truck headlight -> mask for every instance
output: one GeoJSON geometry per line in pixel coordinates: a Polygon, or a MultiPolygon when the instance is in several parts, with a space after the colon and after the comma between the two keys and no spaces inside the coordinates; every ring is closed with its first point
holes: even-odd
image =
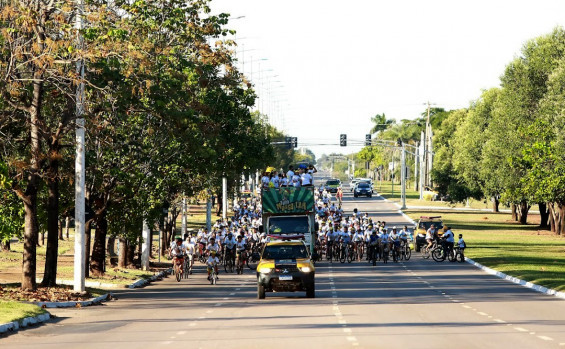
{"type": "Polygon", "coordinates": [[[259,271],[261,273],[270,273],[272,270],[272,268],[264,267],[262,268],[260,268],[259,271]]]}
{"type": "Polygon", "coordinates": [[[312,271],[311,267],[307,266],[303,267],[302,267],[299,269],[303,272],[310,272],[312,271]]]}

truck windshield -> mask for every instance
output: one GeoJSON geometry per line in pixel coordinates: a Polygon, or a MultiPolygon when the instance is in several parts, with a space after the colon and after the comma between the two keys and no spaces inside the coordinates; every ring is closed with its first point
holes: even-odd
{"type": "Polygon", "coordinates": [[[291,259],[308,258],[308,253],[306,247],[302,245],[269,245],[271,246],[266,246],[262,256],[263,259],[291,259]]]}
{"type": "Polygon", "coordinates": [[[339,185],[339,181],[337,180],[328,180],[327,182],[326,180],[326,185],[339,185]]]}
{"type": "Polygon", "coordinates": [[[274,234],[302,234],[306,235],[309,231],[308,226],[308,216],[301,216],[299,217],[271,217],[269,220],[269,233],[274,234]]]}

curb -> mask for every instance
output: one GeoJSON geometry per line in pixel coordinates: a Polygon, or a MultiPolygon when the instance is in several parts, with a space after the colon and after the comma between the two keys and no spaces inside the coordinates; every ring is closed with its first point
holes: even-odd
{"type": "Polygon", "coordinates": [[[57,302],[40,302],[34,303],[43,308],[59,308],[76,307],[80,306],[81,307],[90,306],[96,304],[102,303],[104,301],[108,301],[112,299],[113,295],[112,293],[108,293],[86,301],[79,301],[57,302]]]}
{"type": "Polygon", "coordinates": [[[465,257],[466,262],[480,269],[489,274],[522,286],[544,294],[554,296],[558,298],[565,299],[565,292],[561,292],[538,285],[506,274],[491,268],[485,266],[469,258],[465,257]]]}
{"type": "MultiPolygon", "coordinates": [[[[115,288],[119,288],[120,286],[119,284],[105,283],[94,281],[85,281],[85,286],[87,287],[100,288],[111,288],[111,289],[115,288]]],[[[75,281],[71,280],[61,279],[57,279],[55,284],[64,285],[68,285],[73,286],[75,281]]],[[[38,277],[37,281],[40,282],[43,280],[39,278],[38,277]]]]}
{"type": "Polygon", "coordinates": [[[35,317],[28,317],[23,319],[19,321],[15,321],[4,324],[0,324],[0,334],[4,334],[8,332],[15,332],[22,328],[41,323],[45,322],[51,318],[51,314],[47,312],[48,313],[41,314],[35,317]]]}
{"type": "Polygon", "coordinates": [[[163,271],[156,275],[155,275],[148,279],[140,279],[136,281],[128,286],[127,287],[131,289],[136,288],[144,287],[150,283],[162,278],[171,273],[172,269],[168,269],[163,271]]]}

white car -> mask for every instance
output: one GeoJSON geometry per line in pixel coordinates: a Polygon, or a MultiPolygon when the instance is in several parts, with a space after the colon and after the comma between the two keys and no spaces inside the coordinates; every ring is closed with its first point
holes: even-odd
{"type": "Polygon", "coordinates": [[[353,178],[352,180],[351,178],[350,185],[350,190],[352,193],[357,183],[359,182],[360,178],[353,178]]]}

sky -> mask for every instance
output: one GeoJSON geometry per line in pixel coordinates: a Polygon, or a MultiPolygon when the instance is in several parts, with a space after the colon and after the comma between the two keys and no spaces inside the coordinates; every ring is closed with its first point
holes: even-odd
{"type": "Polygon", "coordinates": [[[347,154],[361,150],[359,146],[339,147],[339,136],[346,133],[349,143],[363,140],[371,128],[371,116],[383,113],[396,120],[417,118],[425,111],[427,102],[447,110],[469,107],[470,102],[478,98],[483,90],[498,86],[506,65],[518,56],[525,41],[551,32],[556,26],[565,26],[565,1],[561,0],[444,0],[388,0],[212,0],[210,5],[214,14],[229,13],[232,19],[227,27],[237,31],[235,38],[238,44],[237,56],[240,68],[254,83],[259,96],[257,107],[270,117],[270,122],[290,135],[298,138],[298,146],[310,148],[318,156],[335,152],[347,154]]]}

